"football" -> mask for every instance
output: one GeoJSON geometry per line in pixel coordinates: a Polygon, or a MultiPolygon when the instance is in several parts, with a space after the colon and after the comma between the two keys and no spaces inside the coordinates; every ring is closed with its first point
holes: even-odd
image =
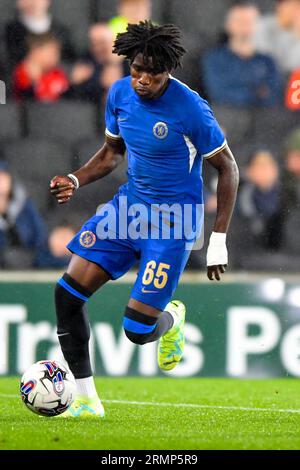
{"type": "Polygon", "coordinates": [[[59,415],[66,411],[68,407],[72,404],[76,394],[76,386],[73,374],[63,365],[56,361],[44,360],[33,364],[23,375],[21,380],[20,389],[21,397],[23,402],[29,410],[42,416],[50,417],[59,415]]]}

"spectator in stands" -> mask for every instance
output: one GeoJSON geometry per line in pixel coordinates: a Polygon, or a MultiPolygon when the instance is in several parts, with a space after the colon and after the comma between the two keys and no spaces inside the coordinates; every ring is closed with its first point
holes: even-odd
{"type": "Polygon", "coordinates": [[[109,22],[109,26],[110,26],[115,36],[119,33],[126,31],[127,25],[129,23],[137,23],[140,21],[146,20],[151,18],[151,0],[119,0],[118,5],[117,16],[113,17],[109,22]]]}
{"type": "Polygon", "coordinates": [[[71,225],[65,224],[60,224],[53,229],[49,234],[48,243],[46,247],[38,252],[35,259],[34,264],[35,268],[62,269],[68,265],[71,257],[71,253],[69,251],[66,246],[75,235],[76,233],[75,229],[71,225]]]}
{"type": "Polygon", "coordinates": [[[75,55],[68,30],[62,25],[52,18],[49,11],[51,0],[17,0],[16,4],[17,12],[17,16],[15,20],[9,23],[6,27],[6,46],[8,53],[8,57],[11,68],[24,59],[27,51],[27,39],[29,35],[33,34],[37,35],[50,33],[57,37],[62,45],[62,54],[64,60],[73,60],[75,55]]]}
{"type": "Polygon", "coordinates": [[[282,179],[282,195],[284,212],[288,214],[291,210],[300,209],[300,129],[295,129],[288,137],[285,144],[285,159],[284,161],[285,167],[282,179]]]}
{"type": "MultiPolygon", "coordinates": [[[[33,202],[29,199],[23,186],[18,182],[14,180],[5,162],[1,161],[0,164],[0,265],[3,267],[11,267],[7,255],[11,249],[23,249],[23,252],[28,252],[32,255],[44,246],[46,241],[46,231],[44,223],[33,202]]],[[[23,267],[20,256],[19,267],[23,267]]]]}
{"type": "Polygon", "coordinates": [[[69,88],[69,81],[66,74],[60,64],[60,45],[57,39],[53,36],[49,34],[33,36],[28,38],[29,51],[24,60],[15,68],[13,80],[13,86],[15,97],[20,100],[26,98],[49,102],[58,100],[69,88]]]}
{"type": "Polygon", "coordinates": [[[256,47],[259,52],[272,56],[282,71],[286,73],[291,71],[296,68],[300,67],[300,0],[276,0],[275,13],[263,15],[259,21],[256,36],[256,47]]]}
{"type": "Polygon", "coordinates": [[[112,52],[114,37],[113,32],[106,23],[98,23],[91,26],[89,33],[89,41],[90,45],[89,52],[85,55],[81,61],[76,64],[71,72],[70,78],[72,85],[72,93],[75,98],[80,98],[88,101],[99,102],[105,93],[114,82],[123,76],[123,64],[122,59],[112,52]]]}
{"type": "Polygon", "coordinates": [[[268,56],[257,53],[254,41],[258,16],[258,11],[254,4],[248,2],[232,6],[227,15],[225,27],[228,35],[228,43],[212,50],[205,54],[202,63],[202,70],[204,83],[209,99],[216,104],[244,107],[257,106],[270,106],[278,104],[281,93],[281,78],[273,59],[268,56]]]}
{"type": "Polygon", "coordinates": [[[281,202],[281,194],[279,174],[279,166],[271,152],[267,150],[258,150],[251,155],[249,162],[245,170],[245,174],[239,191],[238,202],[238,211],[240,216],[243,220],[243,231],[246,237],[252,238],[253,244],[262,247],[269,249],[278,248],[281,244],[282,207],[281,202]]]}

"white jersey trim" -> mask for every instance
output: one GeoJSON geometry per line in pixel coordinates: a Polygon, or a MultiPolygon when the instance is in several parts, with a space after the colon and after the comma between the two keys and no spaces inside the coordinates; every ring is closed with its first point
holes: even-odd
{"type": "Polygon", "coordinates": [[[189,138],[185,135],[183,135],[184,139],[189,150],[189,172],[191,172],[195,159],[197,154],[197,150],[189,138]]]}
{"type": "Polygon", "coordinates": [[[202,157],[206,159],[211,157],[218,153],[222,150],[227,146],[227,140],[225,140],[223,144],[219,147],[216,148],[210,152],[205,154],[202,154],[202,157]]]}
{"type": "Polygon", "coordinates": [[[169,73],[169,77],[174,80],[176,81],[194,93],[198,96],[200,97],[199,93],[196,91],[192,89],[185,83],[174,77],[170,74],[169,73]]]}
{"type": "Polygon", "coordinates": [[[121,137],[121,136],[119,133],[118,135],[111,133],[106,127],[105,131],[105,135],[107,135],[109,137],[116,139],[120,139],[121,137]]]}

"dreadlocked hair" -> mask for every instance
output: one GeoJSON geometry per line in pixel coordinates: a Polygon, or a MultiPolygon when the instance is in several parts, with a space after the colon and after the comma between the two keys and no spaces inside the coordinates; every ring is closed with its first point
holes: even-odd
{"type": "Polygon", "coordinates": [[[165,70],[169,71],[181,66],[181,59],[186,51],[181,42],[181,32],[179,28],[172,24],[167,24],[160,26],[155,25],[150,21],[142,21],[137,24],[128,24],[126,32],[118,34],[114,44],[113,52],[119,55],[125,56],[131,63],[138,53],[142,53],[144,62],[147,66],[150,56],[152,59],[153,67],[158,70],[165,70]]]}

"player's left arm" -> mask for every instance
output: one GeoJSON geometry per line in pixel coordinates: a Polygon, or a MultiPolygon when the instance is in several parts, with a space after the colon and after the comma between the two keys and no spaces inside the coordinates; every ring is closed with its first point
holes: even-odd
{"type": "Polygon", "coordinates": [[[228,145],[218,153],[206,159],[218,172],[217,201],[217,213],[213,231],[211,235],[207,255],[207,275],[210,280],[220,280],[220,276],[225,272],[228,262],[228,257],[226,243],[226,237],[236,200],[237,192],[239,181],[239,170],[233,155],[228,145]]]}

